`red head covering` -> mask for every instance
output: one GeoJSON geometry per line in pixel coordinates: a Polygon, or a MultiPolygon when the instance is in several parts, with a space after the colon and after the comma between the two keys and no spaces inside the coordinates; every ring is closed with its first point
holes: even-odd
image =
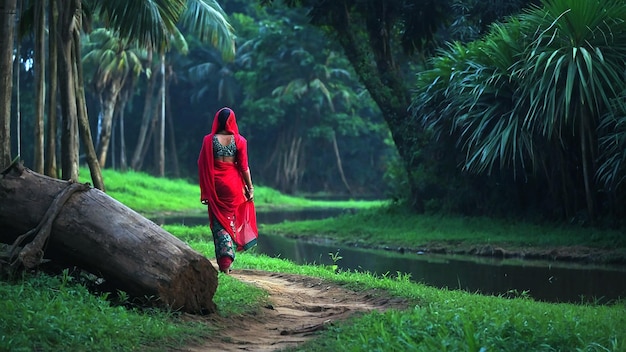
{"type": "Polygon", "coordinates": [[[237,126],[235,114],[233,110],[227,107],[224,107],[217,111],[214,117],[213,123],[212,125],[211,134],[214,134],[218,132],[219,124],[219,116],[222,111],[226,109],[230,110],[230,114],[226,122],[225,131],[234,134],[239,134],[238,126],[237,126]]]}

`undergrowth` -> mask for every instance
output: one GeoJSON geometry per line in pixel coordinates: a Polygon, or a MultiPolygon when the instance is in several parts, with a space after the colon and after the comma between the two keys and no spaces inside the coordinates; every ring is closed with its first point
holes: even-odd
{"type": "MultiPolygon", "coordinates": [[[[378,276],[365,272],[340,271],[333,265],[297,265],[287,260],[272,258],[251,251],[238,254],[234,269],[246,268],[311,276],[335,282],[348,288],[406,300],[408,309],[363,314],[345,322],[332,324],[314,339],[293,350],[302,351],[512,351],[626,351],[626,306],[624,300],[601,306],[588,304],[553,304],[534,301],[522,295],[515,298],[483,296],[462,291],[437,289],[413,282],[406,275],[378,276]]],[[[25,276],[0,282],[0,312],[0,351],[158,351],[179,350],[187,345],[199,343],[213,332],[209,323],[189,322],[175,312],[152,309],[131,308],[127,305],[113,303],[121,297],[93,293],[68,275],[23,274],[25,276]]],[[[526,241],[542,244],[549,243],[554,229],[544,232],[543,228],[493,222],[488,219],[410,217],[384,209],[359,211],[356,215],[283,227],[284,232],[297,231],[307,234],[324,230],[325,236],[360,238],[370,238],[374,243],[395,239],[401,243],[415,243],[410,239],[401,239],[411,233],[428,234],[441,239],[482,238],[492,241],[513,240],[524,231],[529,231],[526,241]]],[[[135,210],[146,213],[188,211],[199,206],[197,186],[182,180],[158,179],[136,173],[119,173],[105,170],[104,174],[109,194],[135,210]]],[[[229,277],[220,276],[220,283],[214,299],[219,313],[225,316],[253,313],[267,303],[267,293],[229,277]]],[[[207,226],[165,226],[166,230],[190,244],[194,249],[210,258],[214,258],[214,250],[207,226]]],[[[273,191],[259,187],[257,198],[258,206],[273,206],[273,202],[322,205],[280,196],[273,191]]],[[[586,240],[575,232],[570,239],[558,239],[570,243],[586,240]]]]}

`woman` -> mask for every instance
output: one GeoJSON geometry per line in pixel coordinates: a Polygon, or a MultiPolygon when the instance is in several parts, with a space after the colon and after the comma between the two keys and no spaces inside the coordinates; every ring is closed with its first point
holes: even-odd
{"type": "Polygon", "coordinates": [[[215,115],[212,126],[211,133],[204,137],[201,151],[198,159],[199,181],[201,193],[201,202],[208,206],[209,220],[215,246],[215,252],[220,272],[228,274],[237,250],[245,250],[255,245],[258,234],[253,200],[254,196],[254,189],[248,164],[247,141],[239,132],[234,112],[226,107],[219,110],[215,115]]]}

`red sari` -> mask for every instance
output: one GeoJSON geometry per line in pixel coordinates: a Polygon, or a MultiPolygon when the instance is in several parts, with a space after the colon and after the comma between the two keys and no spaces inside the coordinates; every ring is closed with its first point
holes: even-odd
{"type": "MultiPolygon", "coordinates": [[[[253,201],[248,201],[245,196],[244,182],[242,173],[248,170],[247,140],[239,134],[234,112],[232,112],[226,123],[226,131],[234,136],[235,143],[237,150],[234,163],[215,160],[213,148],[213,137],[218,131],[218,116],[221,110],[215,114],[211,133],[204,137],[201,151],[198,159],[199,181],[201,193],[201,201],[207,201],[211,228],[215,236],[215,227],[219,224],[221,229],[226,230],[236,245],[236,250],[240,251],[253,247],[256,243],[258,235],[255,210],[253,201]]],[[[234,261],[234,252],[217,248],[216,242],[216,256],[219,261],[220,255],[229,255],[234,261]]]]}

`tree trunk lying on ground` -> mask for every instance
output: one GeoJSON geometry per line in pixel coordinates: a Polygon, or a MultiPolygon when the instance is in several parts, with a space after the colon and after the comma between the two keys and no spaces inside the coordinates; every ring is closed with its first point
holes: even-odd
{"type": "Polygon", "coordinates": [[[0,267],[32,269],[49,260],[63,265],[76,266],[104,279],[108,285],[125,292],[130,296],[148,300],[149,304],[195,314],[215,313],[216,307],[212,299],[217,287],[217,272],[209,260],[157,225],[99,190],[88,185],[54,179],[34,172],[14,163],[0,174],[0,242],[8,244],[6,253],[0,253],[0,267]]]}

